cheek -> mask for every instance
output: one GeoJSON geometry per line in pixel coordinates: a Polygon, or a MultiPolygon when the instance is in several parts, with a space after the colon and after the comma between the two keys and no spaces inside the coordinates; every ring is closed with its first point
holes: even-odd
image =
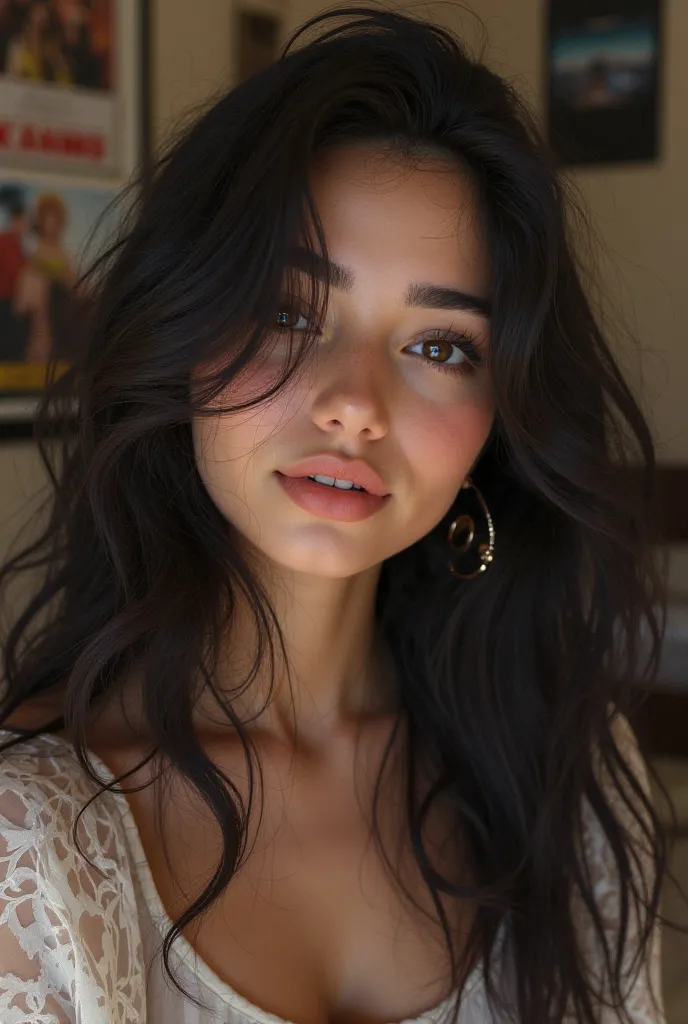
{"type": "MultiPolygon", "coordinates": [[[[234,412],[225,412],[195,417],[192,424],[192,434],[196,459],[202,479],[217,504],[227,511],[227,502],[236,490],[237,481],[242,481],[242,488],[253,470],[253,458],[261,444],[269,443],[297,410],[299,405],[294,388],[287,385],[279,390],[273,397],[250,408],[234,412]]],[[[250,376],[239,377],[220,395],[208,407],[221,409],[257,398],[275,382],[275,375],[268,370],[260,371],[252,370],[250,376]]]]}
{"type": "Polygon", "coordinates": [[[440,503],[451,504],[458,488],[471,468],[487,439],[494,419],[494,406],[491,395],[483,394],[449,405],[435,403],[408,410],[404,423],[402,444],[415,476],[426,487],[426,494],[436,494],[440,503]]]}
{"type": "Polygon", "coordinates": [[[261,358],[256,358],[232,377],[231,382],[214,398],[208,399],[207,386],[215,386],[218,377],[228,366],[228,357],[224,355],[201,363],[192,374],[192,396],[200,400],[205,393],[208,409],[215,409],[227,419],[239,416],[243,421],[248,417],[258,417],[261,410],[269,410],[271,416],[279,413],[279,409],[285,405],[285,393],[292,393],[297,375],[285,385],[270,399],[263,401],[263,396],[278,383],[286,363],[279,353],[275,354],[267,344],[261,358]],[[230,408],[251,401],[256,403],[255,407],[234,413],[230,408]],[[230,411],[223,413],[228,407],[230,411]]]}

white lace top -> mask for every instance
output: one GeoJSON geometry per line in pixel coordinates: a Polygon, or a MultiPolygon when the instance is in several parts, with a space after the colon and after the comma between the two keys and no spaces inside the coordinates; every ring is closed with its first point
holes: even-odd
{"type": "MultiPolygon", "coordinates": [[[[81,819],[78,832],[81,847],[103,875],[82,859],[72,842],[72,825],[78,811],[99,788],[80,770],[73,747],[58,736],[43,735],[0,754],[0,1024],[201,1024],[286,1024],[283,1020],[254,1006],[221,981],[181,935],[171,949],[171,962],[178,979],[212,1011],[200,1010],[168,982],[156,949],[170,923],[158,895],[125,794],[105,793],[92,803],[81,819]]],[[[652,952],[626,1002],[633,1024],[665,1024],[660,987],[660,932],[656,925],[652,952]],[[651,1007],[650,988],[658,998],[659,1014],[651,1007]]],[[[612,926],[618,896],[609,866],[609,853],[589,817],[586,844],[595,874],[595,890],[603,914],[612,926]]],[[[457,1024],[491,1024],[480,964],[467,980],[457,1024]]],[[[500,984],[510,985],[509,935],[503,924],[493,952],[499,960],[500,984]]],[[[647,774],[624,718],[627,745],[640,779],[648,786],[647,774]]],[[[450,1005],[450,998],[431,1011],[406,1024],[437,1024],[450,1005]]],[[[92,762],[104,779],[114,779],[104,763],[91,753],[92,762]]],[[[599,1024],[617,1024],[618,1015],[606,1010],[599,1024]]],[[[0,728],[0,743],[13,735],[0,728]]]]}

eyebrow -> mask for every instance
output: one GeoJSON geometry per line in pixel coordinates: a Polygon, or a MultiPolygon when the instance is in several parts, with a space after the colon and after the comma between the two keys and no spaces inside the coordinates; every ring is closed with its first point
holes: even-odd
{"type": "MultiPolygon", "coordinates": [[[[487,318],[491,315],[491,304],[489,300],[457,289],[425,283],[415,283],[408,286],[405,296],[405,302],[407,306],[437,309],[448,309],[466,311],[487,318]]],[[[309,273],[313,272],[318,279],[324,280],[328,271],[331,283],[336,289],[349,292],[354,288],[355,276],[351,270],[335,262],[327,261],[320,255],[300,247],[294,250],[289,261],[291,266],[309,273]]]]}

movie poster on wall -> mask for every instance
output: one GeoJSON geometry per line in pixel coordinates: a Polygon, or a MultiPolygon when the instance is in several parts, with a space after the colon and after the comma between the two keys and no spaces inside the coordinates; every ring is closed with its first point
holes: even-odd
{"type": "Polygon", "coordinates": [[[75,175],[97,179],[124,180],[132,171],[139,155],[140,117],[139,84],[139,0],[5,0],[0,3],[0,165],[13,170],[75,175]]]}
{"type": "Polygon", "coordinates": [[[80,322],[86,311],[88,298],[79,282],[83,270],[113,238],[117,225],[116,206],[111,205],[116,193],[110,189],[13,180],[0,175],[0,390],[14,389],[16,385],[40,384],[43,366],[53,359],[60,364],[69,363],[76,355],[82,332],[80,322]]]}
{"type": "Polygon", "coordinates": [[[146,167],[148,146],[148,2],[139,0],[0,0],[0,436],[23,436],[31,433],[34,411],[52,362],[59,376],[79,353],[90,301],[81,275],[113,238],[129,194],[120,195],[135,173],[146,167]]]}

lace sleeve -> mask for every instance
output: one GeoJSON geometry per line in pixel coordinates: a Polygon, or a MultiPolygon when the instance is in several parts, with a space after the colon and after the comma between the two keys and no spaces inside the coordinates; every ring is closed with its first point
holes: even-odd
{"type": "MultiPolygon", "coordinates": [[[[654,921],[651,940],[640,965],[634,959],[637,953],[639,928],[633,900],[630,896],[628,911],[627,945],[624,960],[622,986],[624,997],[623,1006],[633,1024],[666,1024],[661,983],[661,937],[659,921],[654,921]]],[[[585,857],[594,887],[595,901],[601,912],[612,958],[619,929],[621,892],[615,860],[606,835],[587,801],[583,809],[583,829],[585,857]]],[[[648,899],[654,882],[654,869],[647,838],[616,788],[611,787],[607,776],[600,774],[600,780],[616,817],[626,828],[633,842],[636,858],[630,857],[630,866],[642,895],[648,899]]],[[[651,798],[651,791],[646,766],[640,753],[635,735],[626,716],[617,713],[611,726],[617,745],[645,793],[651,798]]],[[[599,968],[602,955],[587,909],[583,906],[577,893],[575,913],[580,915],[582,947],[596,984],[600,982],[599,968]]],[[[611,1008],[605,1008],[599,1024],[619,1024],[627,1019],[611,1008]]],[[[642,811],[637,797],[624,778],[619,780],[628,800],[642,811]]],[[[649,817],[645,811],[642,818],[650,826],[649,817]]]]}
{"type": "Polygon", "coordinates": [[[78,812],[95,790],[72,756],[52,750],[48,757],[28,740],[19,747],[0,753],[0,1020],[6,1024],[140,1024],[145,1021],[143,962],[134,893],[121,826],[110,793],[98,798],[82,815],[77,832],[80,844],[95,868],[80,855],[72,840],[72,827],[78,812]]]}

